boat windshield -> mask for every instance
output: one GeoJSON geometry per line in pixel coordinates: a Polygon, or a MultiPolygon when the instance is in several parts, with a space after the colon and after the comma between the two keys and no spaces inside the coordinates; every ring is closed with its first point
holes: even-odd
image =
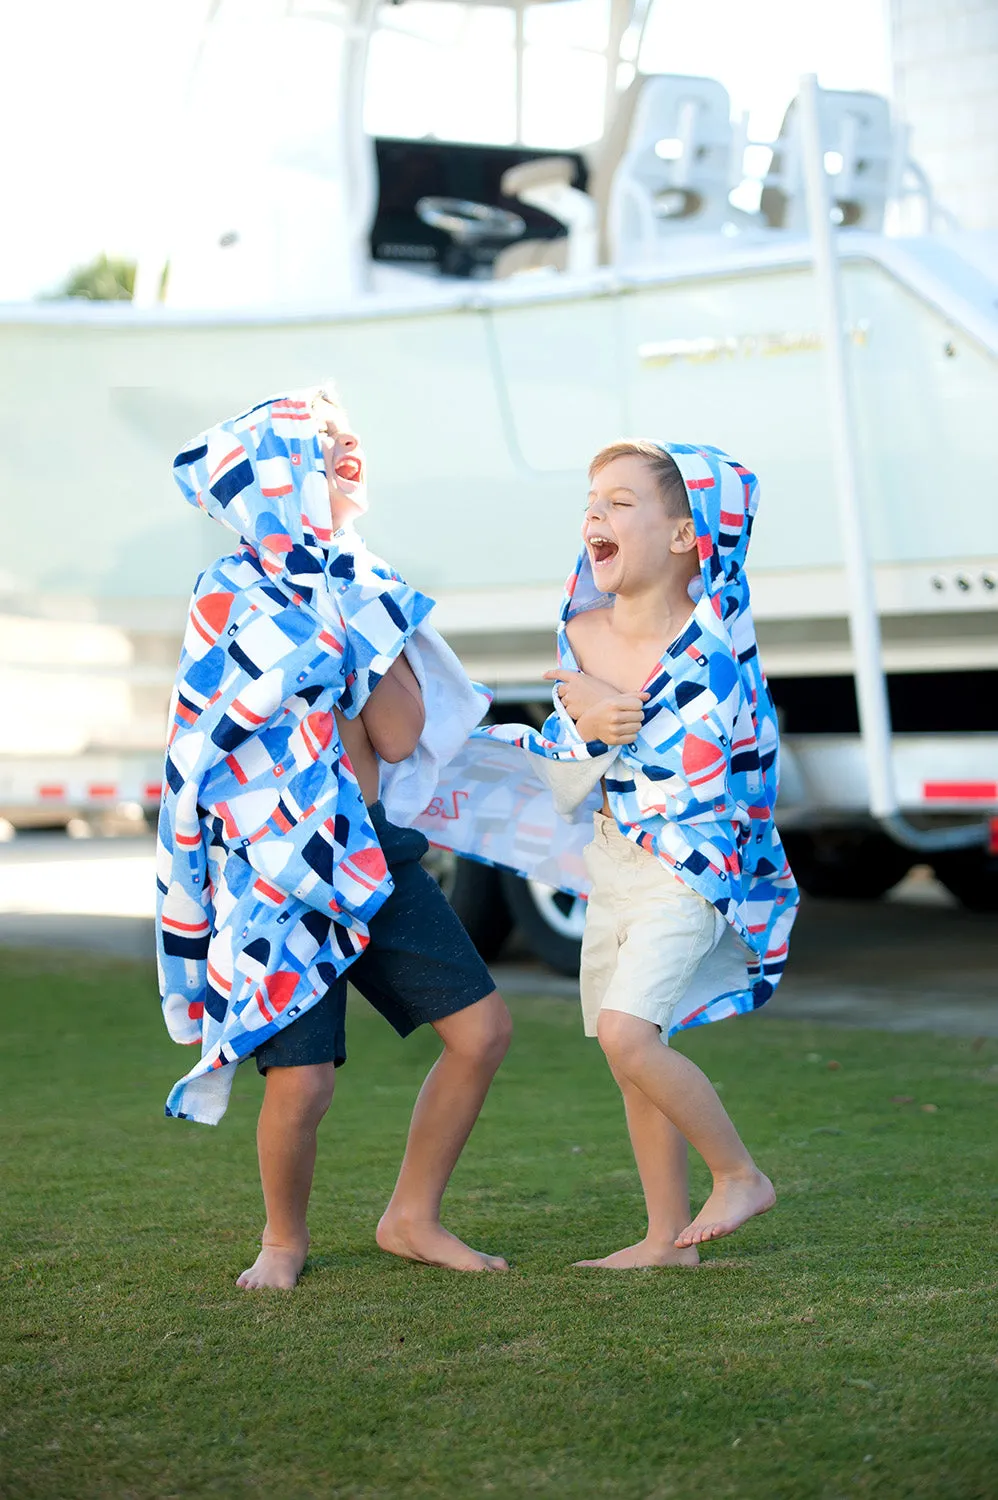
{"type": "Polygon", "coordinates": [[[470,4],[449,0],[409,0],[382,10],[372,42],[367,75],[365,125],[371,135],[569,149],[598,140],[604,131],[609,69],[616,75],[617,48],[610,59],[611,0],[550,0],[517,8],[500,4],[470,4]]]}

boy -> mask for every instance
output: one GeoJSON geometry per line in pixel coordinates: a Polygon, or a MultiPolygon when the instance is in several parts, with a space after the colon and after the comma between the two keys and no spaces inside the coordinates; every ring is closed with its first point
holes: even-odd
{"type": "Polygon", "coordinates": [[[744,565],[758,495],[755,477],[715,448],[622,441],[594,458],[583,532],[585,548],[566,587],[561,614],[554,711],[540,732],[513,724],[485,728],[449,763],[434,800],[418,820],[437,843],[589,898],[582,954],[581,991],[586,1034],[598,1036],[620,1089],[649,1215],[643,1240],[585,1265],[618,1268],[697,1264],[698,1246],[774,1206],[773,1185],[753,1163],[708,1080],[689,1060],[663,1046],[672,1032],[757,1008],[771,996],[784,967],[798,895],[773,822],[778,775],[776,714],[758,659],[744,565]],[[713,1193],[692,1223],[687,1186],[687,1141],[701,1153],[714,1175],[713,1193]]]}
{"type": "Polygon", "coordinates": [[[160,834],[158,947],[165,1014],[174,1039],[202,1045],[201,1061],[172,1090],[166,1113],[216,1123],[224,1110],[236,1063],[252,1054],[266,1082],[258,1129],[259,1164],[267,1217],[260,1256],[237,1280],[243,1289],[294,1287],[308,1254],[307,1210],[316,1153],[316,1130],[331,1101],[336,1067],[345,1060],[346,975],[402,1036],[429,1021],[444,1047],[420,1091],[396,1188],[376,1232],[381,1249],[411,1259],[463,1271],[506,1270],[506,1261],[471,1249],[439,1224],[441,1196],[509,1043],[510,1017],[485,967],[436,884],[419,863],[428,842],[408,825],[432,793],[437,774],[480,718],[486,705],[425,619],[433,605],[367,552],[352,523],[366,508],[366,460],[340,406],[320,390],[267,402],[204,434],[176,459],[175,475],[186,498],[239,533],[242,547],[207,570],[196,587],[174,699],[160,834]],[[422,686],[432,687],[437,721],[427,723],[422,686]]]}
{"type": "Polygon", "coordinates": [[[580,1265],[615,1269],[698,1263],[697,1245],[729,1233],[775,1204],[774,1190],[741,1141],[709,1081],[690,1060],[664,1046],[672,1030],[764,1003],[782,969],[797,896],[772,820],[777,778],[775,712],[758,663],[743,567],[755,507],[756,479],[717,450],[624,441],[602,450],[592,462],[583,533],[585,548],[565,612],[556,693],[589,755],[604,762],[602,802],[585,856],[591,884],[583,945],[580,983],[586,1033],[597,1036],[620,1089],[649,1217],[646,1235],[634,1245],[580,1265]],[[713,1174],[713,1192],[691,1223],[687,1176],[687,1141],[699,1151],[713,1174]]]}

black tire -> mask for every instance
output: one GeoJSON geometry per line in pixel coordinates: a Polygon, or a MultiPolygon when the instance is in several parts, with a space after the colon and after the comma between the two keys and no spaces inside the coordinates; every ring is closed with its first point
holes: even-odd
{"type": "Polygon", "coordinates": [[[812,833],[788,832],[783,837],[783,844],[796,879],[802,890],[813,897],[838,899],[873,900],[881,897],[904,877],[915,861],[915,853],[897,844],[885,834],[874,830],[828,829],[812,833]]]}
{"type": "Polygon", "coordinates": [[[574,978],[579,975],[583,910],[577,898],[539,886],[504,870],[501,875],[502,891],[509,909],[521,934],[533,953],[560,973],[574,978]],[[552,926],[552,917],[557,924],[552,926]]]}
{"type": "Polygon", "coordinates": [[[422,862],[439,884],[483,960],[488,963],[495,959],[513,928],[513,920],[503,895],[498,870],[440,849],[432,849],[422,862]]]}
{"type": "Polygon", "coordinates": [[[983,847],[941,852],[935,856],[932,862],[935,873],[940,881],[966,909],[974,912],[992,914],[998,913],[998,856],[992,855],[983,847]]]}

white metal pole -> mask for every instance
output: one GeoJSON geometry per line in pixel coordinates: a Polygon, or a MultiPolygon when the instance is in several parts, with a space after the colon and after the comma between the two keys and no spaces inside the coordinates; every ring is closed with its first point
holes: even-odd
{"type": "Polygon", "coordinates": [[[367,70],[371,40],[377,24],[378,0],[353,0],[342,22],[342,45],[340,71],[340,117],[338,123],[345,172],[344,185],[349,215],[345,229],[350,237],[351,268],[354,284],[359,290],[366,290],[370,283],[371,266],[368,251],[367,237],[376,212],[378,184],[374,142],[365,131],[364,120],[367,70]]]}
{"type": "Polygon", "coordinates": [[[803,75],[799,89],[803,166],[816,285],[819,305],[840,529],[848,584],[849,620],[860,724],[869,781],[870,810],[877,818],[887,818],[899,812],[891,754],[891,727],[873,574],[866,543],[868,525],[860,504],[855,426],[846,360],[836,231],[831,222],[831,210],[820,125],[817,75],[803,75]]]}
{"type": "Polygon", "coordinates": [[[620,66],[624,60],[621,49],[630,24],[633,12],[632,0],[611,0],[607,43],[604,100],[603,135],[609,130],[614,120],[618,100],[622,92],[619,82],[620,66]]]}
{"type": "Polygon", "coordinates": [[[144,238],[137,262],[132,301],[133,306],[147,308],[157,305],[163,300],[164,278],[171,251],[173,228],[165,205],[174,201],[173,189],[190,168],[183,156],[190,155],[190,119],[193,100],[210,34],[222,5],[222,0],[210,0],[202,20],[190,64],[180,88],[180,103],[172,122],[169,147],[159,161],[159,168],[166,182],[157,198],[151,232],[144,238]],[[179,145],[177,126],[181,129],[179,145]]]}
{"type": "Polygon", "coordinates": [[[515,143],[519,146],[523,141],[525,35],[524,12],[525,0],[518,0],[515,10],[515,143]]]}

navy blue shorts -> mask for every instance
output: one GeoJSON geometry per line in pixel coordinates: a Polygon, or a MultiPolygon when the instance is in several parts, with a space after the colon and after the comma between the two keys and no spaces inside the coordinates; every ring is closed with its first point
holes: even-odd
{"type": "Polygon", "coordinates": [[[379,801],[368,811],[394,882],[394,890],[369,924],[370,941],[364,952],[310,1010],[265,1041],[255,1052],[258,1070],[264,1074],[270,1066],[289,1067],[334,1062],[338,1067],[346,1060],[345,1027],[347,979],[403,1037],[424,1023],[440,1020],[472,1005],[495,990],[494,980],[435,880],[419,863],[429,846],[422,833],[390,824],[379,801]]]}

